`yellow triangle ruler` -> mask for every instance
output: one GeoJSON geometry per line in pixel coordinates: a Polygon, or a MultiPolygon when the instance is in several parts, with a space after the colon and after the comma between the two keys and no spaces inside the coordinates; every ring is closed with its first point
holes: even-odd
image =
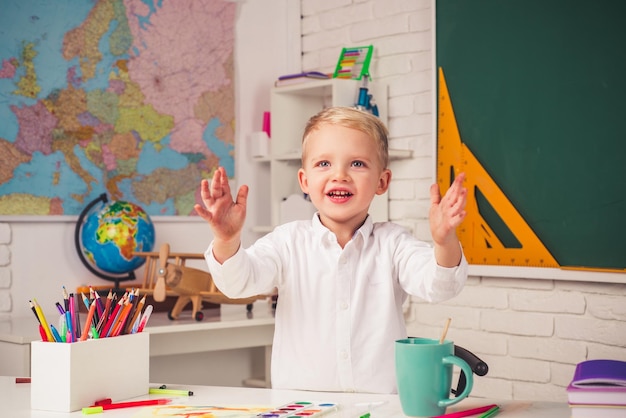
{"type": "Polygon", "coordinates": [[[465,187],[468,189],[467,216],[457,232],[469,264],[522,266],[535,267],[559,267],[558,263],[469,149],[461,140],[452,105],[442,69],[439,68],[439,101],[437,155],[437,181],[443,194],[450,186],[455,176],[462,172],[466,173],[465,187]],[[482,216],[479,209],[476,197],[478,192],[482,194],[499,216],[520,244],[514,248],[505,246],[482,216]]]}

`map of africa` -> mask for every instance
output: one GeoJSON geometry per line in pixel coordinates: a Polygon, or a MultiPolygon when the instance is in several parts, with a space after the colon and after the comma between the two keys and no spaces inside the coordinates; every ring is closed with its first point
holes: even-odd
{"type": "Polygon", "coordinates": [[[233,67],[235,3],[220,0],[17,0],[3,2],[0,18],[0,215],[77,215],[90,202],[105,192],[111,200],[127,201],[139,205],[151,216],[193,215],[193,205],[199,198],[199,180],[210,176],[218,165],[224,166],[230,178],[234,175],[234,71],[233,67]]]}

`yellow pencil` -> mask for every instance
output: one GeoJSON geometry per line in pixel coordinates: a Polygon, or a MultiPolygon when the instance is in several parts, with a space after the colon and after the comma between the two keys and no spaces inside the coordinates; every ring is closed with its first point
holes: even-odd
{"type": "Polygon", "coordinates": [[[44,314],[41,308],[35,299],[33,297],[32,301],[38,317],[46,335],[48,339],[48,341],[50,341],[54,342],[55,340],[53,335],[47,322],[44,314]]]}

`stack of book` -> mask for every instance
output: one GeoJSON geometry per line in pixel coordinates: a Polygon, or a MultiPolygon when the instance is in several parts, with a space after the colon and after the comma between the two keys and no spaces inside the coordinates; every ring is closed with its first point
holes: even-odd
{"type": "Polygon", "coordinates": [[[605,417],[616,418],[626,418],[626,361],[600,359],[583,361],[577,365],[573,378],[567,388],[567,394],[572,418],[601,418],[605,417]]]}

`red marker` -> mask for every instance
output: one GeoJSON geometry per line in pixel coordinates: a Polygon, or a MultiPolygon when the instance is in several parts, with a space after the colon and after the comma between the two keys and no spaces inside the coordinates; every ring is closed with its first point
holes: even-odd
{"type": "Polygon", "coordinates": [[[449,414],[440,415],[432,418],[461,418],[479,414],[488,411],[497,406],[496,404],[488,405],[467,410],[449,413],[449,414]]]}
{"type": "Polygon", "coordinates": [[[160,399],[154,399],[135,401],[124,402],[114,403],[109,403],[101,402],[99,405],[95,406],[86,407],[82,409],[82,414],[91,414],[100,413],[105,410],[126,408],[133,407],[144,406],[159,405],[163,405],[171,402],[171,399],[164,398],[160,399]]]}

